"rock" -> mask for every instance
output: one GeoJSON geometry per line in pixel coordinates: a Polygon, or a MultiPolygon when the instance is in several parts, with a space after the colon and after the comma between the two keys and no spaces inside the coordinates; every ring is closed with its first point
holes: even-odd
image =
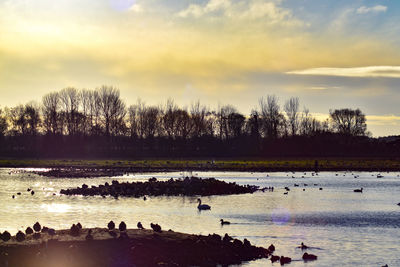
{"type": "Polygon", "coordinates": [[[37,240],[38,239],[40,239],[41,235],[39,232],[37,232],[33,234],[33,238],[37,240]]]}
{"type": "Polygon", "coordinates": [[[54,236],[56,233],[55,229],[51,228],[49,228],[48,231],[47,231],[50,236],[54,236]]]}

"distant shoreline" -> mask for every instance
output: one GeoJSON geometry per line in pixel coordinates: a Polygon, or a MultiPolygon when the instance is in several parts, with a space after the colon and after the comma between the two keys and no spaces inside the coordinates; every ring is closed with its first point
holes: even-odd
{"type": "Polygon", "coordinates": [[[109,160],[99,159],[92,160],[84,159],[0,159],[0,167],[19,168],[39,168],[62,169],[59,173],[60,177],[65,177],[76,174],[83,173],[88,177],[111,176],[126,173],[164,172],[185,171],[224,171],[257,172],[304,171],[376,171],[380,172],[389,171],[400,171],[400,159],[368,158],[312,158],[294,159],[296,158],[284,159],[219,159],[215,160],[193,159],[169,159],[129,160],[123,160],[113,159],[109,160]]]}

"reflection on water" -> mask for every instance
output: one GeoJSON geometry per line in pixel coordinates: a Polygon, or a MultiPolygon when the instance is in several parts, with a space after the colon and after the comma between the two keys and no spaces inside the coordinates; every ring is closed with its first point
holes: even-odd
{"type": "MultiPolygon", "coordinates": [[[[396,205],[400,200],[400,182],[399,173],[385,173],[382,178],[376,178],[377,173],[321,173],[317,176],[310,173],[236,173],[232,172],[206,173],[198,172],[199,177],[214,177],[230,182],[257,185],[264,187],[274,186],[275,190],[242,195],[202,197],[203,202],[211,206],[211,210],[199,212],[197,208],[197,197],[148,197],[146,201],[142,199],[102,197],[66,196],[59,194],[60,189],[79,186],[83,184],[96,185],[115,179],[122,181],[143,181],[154,176],[161,180],[173,177],[182,177],[183,173],[160,173],[115,177],[75,179],[47,178],[14,169],[0,169],[0,231],[8,230],[13,233],[22,230],[38,221],[47,226],[58,229],[67,228],[79,221],[86,227],[101,226],[105,227],[109,220],[117,222],[124,220],[129,227],[135,227],[140,220],[147,229],[151,222],[158,223],[166,230],[171,229],[183,232],[201,234],[217,233],[230,235],[242,239],[246,238],[255,244],[266,247],[273,243],[276,248],[276,255],[289,256],[296,260],[289,266],[381,266],[387,263],[390,266],[400,266],[400,207],[396,205]],[[318,261],[305,263],[300,260],[303,252],[296,247],[302,242],[315,248],[309,252],[318,255],[318,261]],[[220,218],[230,221],[230,225],[220,226],[220,218]],[[353,189],[364,187],[364,193],[354,193],[353,189]],[[284,195],[286,186],[291,189],[284,195]],[[34,191],[32,196],[28,188],[34,191]]],[[[261,260],[242,264],[246,266],[273,266],[269,260],[261,260]]]]}
{"type": "Polygon", "coordinates": [[[67,212],[70,208],[70,206],[66,204],[52,203],[50,204],[42,204],[41,206],[42,210],[46,211],[50,213],[63,213],[67,212]]]}

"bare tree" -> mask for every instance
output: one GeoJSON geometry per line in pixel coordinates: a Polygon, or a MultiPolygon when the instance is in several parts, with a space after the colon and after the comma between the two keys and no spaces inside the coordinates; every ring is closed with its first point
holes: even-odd
{"type": "Polygon", "coordinates": [[[113,87],[103,86],[98,90],[99,103],[100,107],[100,115],[103,121],[104,126],[106,135],[109,136],[112,130],[115,133],[120,132],[119,126],[120,126],[126,114],[126,110],[124,102],[121,100],[119,90],[113,87]],[[112,125],[115,128],[111,129],[112,125]]]}
{"type": "Polygon", "coordinates": [[[286,113],[288,119],[287,120],[289,125],[290,133],[293,136],[297,134],[299,125],[299,99],[296,97],[291,97],[285,104],[284,109],[286,113]]]}
{"type": "Polygon", "coordinates": [[[333,128],[333,129],[339,133],[351,135],[356,136],[361,136],[366,135],[366,119],[365,114],[363,114],[359,108],[355,110],[346,108],[347,109],[335,109],[334,111],[330,110],[330,116],[333,128]]]}
{"type": "Polygon", "coordinates": [[[59,118],[60,116],[59,112],[60,104],[60,100],[59,95],[56,91],[52,93],[46,94],[42,99],[42,110],[43,124],[44,128],[47,133],[56,134],[60,132],[59,118]]]}
{"type": "Polygon", "coordinates": [[[278,98],[274,95],[269,95],[266,100],[264,97],[259,100],[260,112],[264,137],[275,138],[279,137],[279,130],[282,125],[284,121],[284,117],[280,111],[280,107],[278,103],[278,98]]]}
{"type": "Polygon", "coordinates": [[[24,109],[24,113],[26,124],[26,134],[34,136],[38,134],[39,128],[41,121],[39,108],[37,104],[33,102],[26,104],[24,109]]]}
{"type": "Polygon", "coordinates": [[[1,108],[0,111],[0,137],[3,137],[5,134],[8,128],[8,125],[7,120],[5,115],[4,117],[4,113],[1,108]]]}
{"type": "Polygon", "coordinates": [[[61,102],[63,113],[66,121],[67,131],[69,135],[75,135],[78,131],[81,117],[79,114],[80,95],[77,89],[72,87],[68,87],[60,91],[59,95],[61,102]]]}

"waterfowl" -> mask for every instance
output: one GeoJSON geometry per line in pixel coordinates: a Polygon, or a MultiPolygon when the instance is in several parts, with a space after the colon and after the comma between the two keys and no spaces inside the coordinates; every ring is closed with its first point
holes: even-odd
{"type": "Polygon", "coordinates": [[[144,229],[144,228],[141,222],[138,222],[137,225],[138,229],[144,229]]]}
{"type": "Polygon", "coordinates": [[[25,231],[26,234],[28,235],[33,233],[33,229],[31,227],[27,227],[25,231]]]}
{"type": "Polygon", "coordinates": [[[80,222],[78,222],[76,226],[80,229],[82,229],[82,226],[80,222]]]}
{"type": "Polygon", "coordinates": [[[271,262],[273,263],[280,260],[280,257],[275,255],[272,255],[271,258],[271,262]]]}
{"type": "Polygon", "coordinates": [[[199,210],[210,210],[211,208],[210,206],[206,204],[202,204],[202,203],[201,199],[198,199],[197,202],[199,203],[197,207],[199,210]]]}
{"type": "Polygon", "coordinates": [[[70,235],[73,236],[79,236],[80,232],[80,229],[77,225],[73,224],[70,229],[70,235]]]}
{"type": "Polygon", "coordinates": [[[41,226],[39,222],[37,222],[33,225],[33,229],[37,232],[39,232],[41,230],[41,226]]]}
{"type": "Polygon", "coordinates": [[[270,252],[274,252],[275,251],[275,247],[272,243],[268,248],[268,249],[270,252]]]}
{"type": "Polygon", "coordinates": [[[291,262],[291,258],[289,257],[281,256],[280,259],[280,264],[283,265],[291,262]]]}
{"type": "Polygon", "coordinates": [[[32,195],[36,194],[35,193],[32,189],[31,194],[32,195]]]}
{"type": "Polygon", "coordinates": [[[307,252],[303,254],[302,258],[304,261],[317,260],[317,256],[312,254],[308,254],[307,252]]]}
{"type": "Polygon", "coordinates": [[[1,239],[5,242],[9,241],[11,239],[11,235],[8,231],[4,231],[2,235],[1,234],[1,239]]]}
{"type": "Polygon", "coordinates": [[[19,231],[16,235],[16,240],[19,242],[21,242],[25,240],[25,234],[23,232],[19,231]]]}
{"type": "Polygon", "coordinates": [[[222,219],[220,219],[221,225],[228,225],[231,223],[229,221],[225,221],[222,219]]]}
{"type": "Polygon", "coordinates": [[[127,228],[126,224],[123,220],[119,225],[119,230],[121,231],[125,231],[127,228]]]}
{"type": "Polygon", "coordinates": [[[161,232],[161,226],[160,225],[151,223],[150,225],[153,230],[153,231],[157,232],[161,232]]]}
{"type": "Polygon", "coordinates": [[[363,188],[359,189],[352,190],[355,192],[363,193],[361,192],[363,192],[363,188]]]}
{"type": "Polygon", "coordinates": [[[298,247],[301,248],[302,250],[310,248],[307,246],[302,242],[300,246],[298,247]]]}
{"type": "Polygon", "coordinates": [[[112,221],[111,221],[107,224],[109,225],[107,225],[109,230],[113,230],[115,227],[115,223],[112,221]]]}

